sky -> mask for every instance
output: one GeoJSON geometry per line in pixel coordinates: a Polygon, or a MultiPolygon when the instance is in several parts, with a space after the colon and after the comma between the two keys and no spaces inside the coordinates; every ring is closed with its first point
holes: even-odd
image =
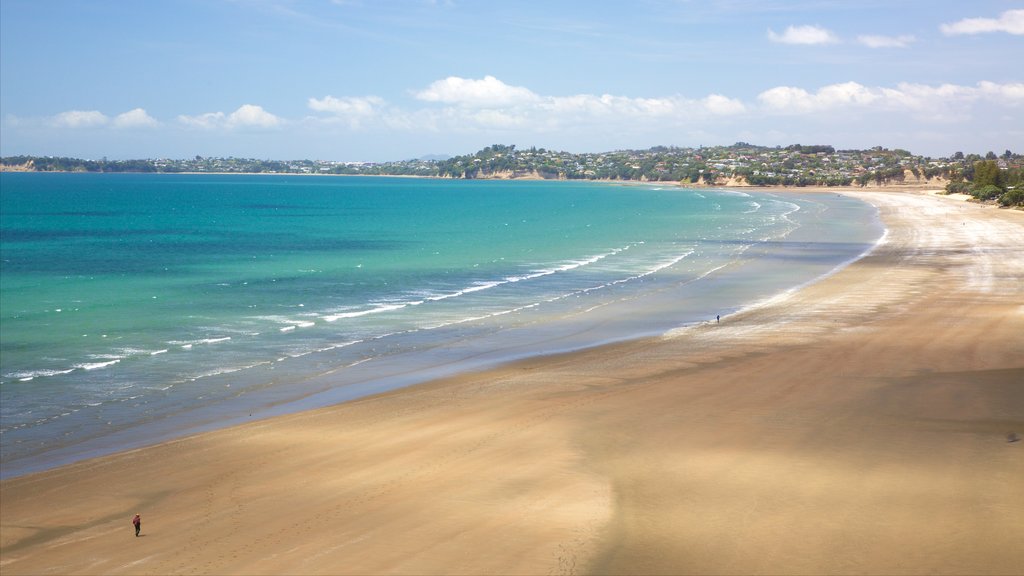
{"type": "Polygon", "coordinates": [[[935,157],[992,151],[1024,153],[1024,0],[866,0],[513,0],[3,0],[0,4],[0,155],[70,156],[91,159],[222,157],[378,161],[471,153],[494,143],[582,153],[667,146],[830,144],[840,149],[882,146],[935,157]]]}

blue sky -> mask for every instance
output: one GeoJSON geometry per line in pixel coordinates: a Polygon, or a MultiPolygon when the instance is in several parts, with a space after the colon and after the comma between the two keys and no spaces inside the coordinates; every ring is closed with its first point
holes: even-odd
{"type": "Polygon", "coordinates": [[[831,144],[841,148],[890,147],[938,157],[963,152],[1024,150],[1024,2],[1000,0],[778,0],[496,1],[464,0],[2,0],[0,8],[0,153],[121,158],[214,156],[365,161],[408,159],[428,154],[463,154],[497,143],[586,152],[667,145],[686,146],[730,144],[740,140],[762,145],[831,144]]]}

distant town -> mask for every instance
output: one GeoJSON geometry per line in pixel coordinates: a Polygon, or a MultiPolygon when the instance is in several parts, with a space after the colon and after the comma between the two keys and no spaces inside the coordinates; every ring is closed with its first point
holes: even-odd
{"type": "Polygon", "coordinates": [[[947,158],[931,158],[900,149],[877,147],[865,150],[838,150],[828,145],[799,145],[768,147],[739,142],[730,146],[687,148],[658,146],[645,150],[627,150],[599,153],[574,153],[537,148],[519,149],[512,145],[492,145],[472,154],[443,159],[421,159],[387,162],[350,162],[319,160],[267,160],[197,156],[189,159],[91,160],[58,157],[16,156],[0,158],[0,168],[5,171],[283,174],[406,176],[471,179],[551,179],[668,182],[699,186],[781,186],[792,187],[885,186],[905,184],[928,184],[1010,206],[1024,205],[1024,188],[1021,184],[1024,155],[1011,152],[978,154],[958,152],[947,158]]]}

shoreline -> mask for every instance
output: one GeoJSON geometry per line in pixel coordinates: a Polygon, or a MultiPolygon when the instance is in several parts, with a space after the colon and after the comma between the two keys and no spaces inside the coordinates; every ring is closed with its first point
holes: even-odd
{"type": "MultiPolygon", "coordinates": [[[[532,356],[544,356],[661,334],[667,330],[712,319],[716,312],[727,315],[826,276],[865,254],[881,231],[874,208],[866,204],[826,196],[814,197],[774,193],[765,196],[792,208],[803,207],[791,216],[801,225],[783,236],[751,246],[742,256],[732,255],[725,266],[719,266],[687,281],[646,279],[630,291],[616,287],[616,297],[592,309],[580,298],[577,305],[592,311],[582,315],[537,316],[521,325],[505,320],[501,329],[438,347],[445,335],[431,332],[419,343],[411,338],[388,341],[392,352],[386,360],[367,356],[367,352],[346,347],[341,353],[321,352],[307,359],[272,365],[275,372],[256,375],[247,382],[273,378],[276,384],[232,402],[170,405],[174,417],[157,416],[144,421],[124,421],[116,428],[87,429],[80,423],[79,436],[46,436],[44,429],[33,437],[16,432],[5,436],[3,480],[79,461],[282,414],[326,406],[446,376],[492,368],[532,356]],[[822,219],[832,220],[844,229],[822,230],[822,219]],[[35,452],[29,452],[33,438],[41,438],[35,452]],[[436,352],[422,348],[424,343],[436,347],[436,352]],[[849,224],[863,222],[863,228],[849,224]],[[820,242],[825,237],[835,242],[820,242]]],[[[240,391],[247,381],[224,379],[216,384],[240,391]]],[[[729,193],[732,199],[746,194],[729,193]]],[[[675,195],[668,188],[662,195],[675,195]]]]}
{"type": "MultiPolygon", "coordinates": [[[[868,183],[864,186],[851,185],[833,186],[822,186],[752,185],[730,181],[723,184],[708,185],[674,181],[603,179],[582,179],[548,178],[537,176],[506,177],[502,176],[488,176],[471,180],[508,182],[515,181],[534,182],[538,181],[555,182],[587,182],[628,186],[662,186],[694,191],[714,189],[735,189],[741,191],[801,193],[830,193],[855,195],[860,192],[893,192],[926,193],[951,197],[977,204],[1008,210],[1024,210],[1022,206],[1002,206],[993,201],[981,202],[966,194],[945,194],[944,189],[945,180],[939,179],[889,184],[868,183]]],[[[391,178],[459,181],[464,178],[416,175],[354,174],[239,172],[86,172],[18,170],[0,167],[0,173],[69,174],[123,174],[243,176],[357,177],[376,178],[391,178]]]]}
{"type": "Polygon", "coordinates": [[[319,409],[193,436],[0,482],[3,502],[0,567],[7,573],[380,573],[764,572],[809,573],[1006,573],[1024,561],[1012,538],[1024,505],[1007,489],[1024,471],[1020,442],[1008,442],[1008,433],[1024,434],[1024,345],[1018,337],[1024,327],[1024,263],[1011,256],[1024,235],[1021,215],[944,197],[880,190],[859,194],[880,209],[889,232],[872,251],[824,278],[728,316],[722,324],[702,323],[652,338],[523,361],[319,409]],[[129,517],[142,512],[144,540],[124,546],[129,517]]]}

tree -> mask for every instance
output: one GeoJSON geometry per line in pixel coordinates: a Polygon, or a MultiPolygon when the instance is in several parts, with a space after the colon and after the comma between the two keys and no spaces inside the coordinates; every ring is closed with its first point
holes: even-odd
{"type": "Polygon", "coordinates": [[[951,181],[947,183],[945,189],[947,194],[964,194],[969,193],[970,189],[970,185],[968,183],[960,181],[951,181]]]}
{"type": "Polygon", "coordinates": [[[985,157],[988,160],[996,160],[997,158],[996,154],[992,151],[988,151],[985,157]]]}
{"type": "Polygon", "coordinates": [[[1010,191],[1002,195],[999,199],[999,203],[1004,206],[1024,206],[1024,190],[1018,188],[1010,191]]]}
{"type": "Polygon", "coordinates": [[[1005,186],[1003,174],[995,160],[987,160],[985,161],[977,161],[974,165],[973,185],[975,189],[981,189],[988,186],[993,186],[1005,192],[1005,186]]]}
{"type": "Polygon", "coordinates": [[[982,187],[975,187],[973,194],[974,197],[980,200],[990,200],[998,198],[1004,194],[1004,191],[1000,188],[994,185],[989,184],[982,187]]]}

